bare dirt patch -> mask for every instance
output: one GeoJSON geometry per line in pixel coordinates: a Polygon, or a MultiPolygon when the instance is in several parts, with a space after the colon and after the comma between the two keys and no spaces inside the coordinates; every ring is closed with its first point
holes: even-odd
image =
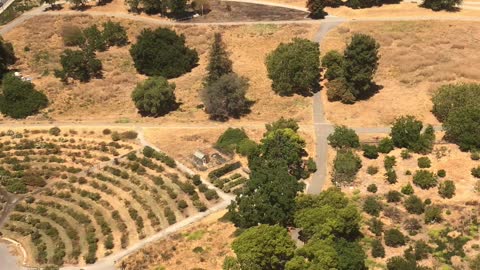
{"type": "MultiPolygon", "coordinates": [[[[60,120],[93,120],[112,121],[127,118],[133,121],[178,122],[196,122],[208,120],[208,116],[198,106],[201,102],[199,96],[207,62],[208,50],[214,32],[222,32],[236,72],[250,80],[250,87],[246,96],[254,102],[251,113],[242,119],[248,121],[269,121],[280,116],[293,117],[305,122],[311,122],[311,98],[298,96],[288,97],[279,97],[271,91],[270,81],[267,77],[264,62],[265,56],[281,42],[287,42],[296,37],[310,38],[318,26],[306,25],[284,25],[214,26],[178,26],[174,28],[177,32],[185,34],[188,45],[194,47],[199,52],[200,58],[199,66],[189,73],[179,78],[171,80],[177,84],[176,90],[177,100],[182,103],[179,110],[159,119],[141,118],[134,107],[130,95],[136,84],[146,77],[137,74],[128,51],[129,46],[122,48],[112,48],[105,52],[98,53],[98,58],[102,60],[104,68],[104,79],[96,79],[84,84],[76,83],[65,86],[53,75],[53,70],[59,67],[59,57],[64,48],[61,35],[62,27],[66,25],[78,25],[84,28],[94,23],[100,24],[108,19],[105,17],[75,16],[41,16],[29,21],[7,34],[5,38],[13,43],[19,60],[15,67],[25,75],[34,78],[33,82],[39,90],[44,91],[51,101],[44,117],[60,120]]],[[[128,28],[129,39],[133,42],[142,29],[156,27],[145,22],[121,20],[119,21],[128,28]]]]}
{"type": "Polygon", "coordinates": [[[477,38],[480,34],[480,26],[475,22],[449,21],[421,22],[356,22],[343,24],[329,33],[321,47],[323,53],[333,49],[342,51],[351,36],[355,33],[364,33],[373,36],[381,45],[380,53],[381,57],[380,64],[374,81],[384,88],[368,100],[360,101],[353,105],[345,105],[338,102],[332,103],[326,101],[326,92],[323,92],[327,118],[334,123],[352,126],[375,126],[388,125],[396,117],[407,114],[415,115],[419,119],[432,124],[439,124],[430,111],[432,107],[431,94],[440,86],[447,83],[466,82],[475,82],[480,80],[480,57],[477,52],[480,48],[477,38]]]}

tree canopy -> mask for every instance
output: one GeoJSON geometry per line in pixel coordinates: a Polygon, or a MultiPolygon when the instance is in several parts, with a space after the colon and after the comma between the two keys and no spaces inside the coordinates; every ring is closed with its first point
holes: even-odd
{"type": "Polygon", "coordinates": [[[141,73],[150,76],[162,76],[168,79],[178,77],[192,70],[198,64],[198,53],[194,50],[186,47],[184,34],[178,35],[172,30],[164,28],[157,28],[156,30],[144,29],[137,38],[137,42],[131,46],[130,52],[137,70],[141,73]]]}
{"type": "Polygon", "coordinates": [[[2,37],[0,37],[0,75],[2,75],[6,72],[8,71],[8,67],[16,62],[16,58],[14,52],[13,46],[11,43],[4,41],[2,37]]]}
{"type": "Polygon", "coordinates": [[[296,38],[291,42],[286,44],[282,43],[272,52],[267,56],[266,63],[268,73],[268,77],[272,80],[272,88],[274,92],[282,96],[289,96],[295,94],[307,95],[318,90],[319,86],[320,72],[320,62],[319,58],[320,54],[319,48],[319,44],[305,39],[300,39],[296,38]]]}
{"type": "Polygon", "coordinates": [[[214,41],[211,46],[209,54],[209,62],[207,68],[207,76],[205,79],[206,84],[210,84],[216,81],[221,77],[228,74],[233,72],[232,65],[232,61],[229,59],[227,51],[226,51],[224,42],[222,41],[222,37],[220,33],[214,33],[214,41]]]}
{"type": "Polygon", "coordinates": [[[390,135],[395,146],[400,148],[404,147],[417,153],[428,153],[432,151],[435,138],[433,127],[429,125],[422,134],[423,127],[423,123],[417,119],[413,116],[407,115],[409,116],[403,116],[396,119],[395,120],[392,126],[390,135]]]}
{"type": "Polygon", "coordinates": [[[360,145],[359,138],[355,131],[345,126],[335,126],[334,131],[333,133],[329,135],[327,139],[330,145],[335,148],[358,148],[360,145]]]}
{"type": "Polygon", "coordinates": [[[2,83],[2,91],[0,97],[0,111],[5,115],[15,118],[23,118],[38,113],[38,111],[44,108],[48,105],[48,100],[44,93],[36,91],[33,84],[27,81],[23,81],[12,74],[8,74],[4,76],[2,83]]]}
{"type": "Polygon", "coordinates": [[[132,98],[137,108],[142,115],[153,116],[161,116],[177,108],[176,98],[174,93],[175,85],[170,83],[163,77],[152,77],[138,84],[132,94],[132,98]]]}
{"type": "Polygon", "coordinates": [[[64,82],[68,82],[69,78],[83,82],[88,82],[92,78],[98,78],[102,76],[102,65],[101,61],[97,59],[94,52],[90,50],[77,50],[65,49],[60,58],[60,62],[62,66],[62,70],[55,70],[55,76],[59,78],[64,82]]]}

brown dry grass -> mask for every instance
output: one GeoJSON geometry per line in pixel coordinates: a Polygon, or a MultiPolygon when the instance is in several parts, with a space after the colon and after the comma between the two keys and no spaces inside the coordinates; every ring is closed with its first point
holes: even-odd
{"type": "MultiPolygon", "coordinates": [[[[26,75],[34,78],[34,82],[38,89],[45,92],[51,101],[47,116],[57,120],[93,120],[112,121],[122,118],[128,118],[135,121],[176,122],[208,121],[208,116],[196,106],[201,104],[199,93],[205,73],[209,46],[214,32],[222,32],[236,72],[250,80],[250,87],[247,93],[248,98],[255,102],[252,108],[252,112],[239,121],[256,121],[265,122],[284,115],[306,122],[311,121],[311,98],[298,96],[290,97],[278,97],[271,89],[264,62],[265,56],[281,42],[288,42],[294,37],[310,38],[316,27],[311,25],[290,25],[286,26],[268,25],[233,26],[179,26],[174,28],[177,32],[185,34],[188,45],[194,47],[199,52],[200,58],[199,66],[189,73],[172,81],[177,85],[176,92],[177,98],[182,104],[179,110],[159,119],[141,118],[137,113],[131,101],[130,94],[136,84],[146,77],[137,74],[128,51],[129,46],[122,48],[112,48],[105,52],[98,53],[98,57],[102,60],[104,68],[104,79],[96,79],[84,84],[76,83],[66,86],[53,76],[53,70],[59,67],[59,56],[64,48],[61,35],[62,27],[66,25],[77,25],[85,27],[94,23],[100,24],[108,19],[103,17],[75,16],[40,16],[11,31],[5,38],[13,43],[19,60],[15,66],[26,75]],[[29,50],[25,51],[26,46],[29,50]]],[[[128,28],[128,32],[131,42],[145,28],[155,26],[140,22],[118,20],[128,28]]]]}
{"type": "Polygon", "coordinates": [[[373,36],[381,45],[380,53],[381,57],[380,64],[375,79],[376,83],[384,87],[377,94],[365,101],[360,101],[353,105],[345,105],[338,102],[332,103],[326,101],[326,93],[323,92],[327,118],[337,124],[344,124],[352,126],[374,126],[387,125],[396,117],[407,114],[414,115],[420,119],[429,123],[439,124],[431,112],[432,104],[430,100],[431,95],[440,85],[458,82],[475,82],[480,80],[480,46],[477,38],[480,34],[480,27],[478,23],[457,21],[447,22],[438,21],[434,22],[426,21],[422,22],[366,22],[346,23],[329,33],[325,41],[322,45],[322,53],[334,49],[342,51],[351,36],[355,33],[364,33],[373,36]]]}
{"type": "Polygon", "coordinates": [[[233,253],[230,247],[235,229],[234,224],[217,221],[224,215],[226,211],[221,211],[210,216],[204,220],[163,240],[157,242],[128,257],[117,265],[125,264],[125,270],[135,270],[140,269],[144,270],[163,269],[201,269],[218,270],[222,269],[223,260],[227,256],[232,256],[233,253]],[[198,247],[203,248],[203,252],[196,253],[192,250],[198,247]]]}

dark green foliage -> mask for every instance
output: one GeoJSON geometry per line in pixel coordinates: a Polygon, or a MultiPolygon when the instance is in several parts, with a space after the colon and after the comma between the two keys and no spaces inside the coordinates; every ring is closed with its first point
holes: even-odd
{"type": "Polygon", "coordinates": [[[274,92],[282,96],[288,96],[296,94],[308,95],[318,90],[319,86],[320,72],[320,58],[319,44],[305,39],[300,39],[296,38],[290,43],[286,44],[282,43],[272,52],[267,56],[266,63],[268,73],[268,77],[272,80],[272,88],[274,92]]]}
{"type": "Polygon", "coordinates": [[[383,222],[379,219],[375,217],[373,217],[369,222],[369,229],[374,235],[379,236],[382,234],[383,230],[383,226],[384,226],[383,222]]]}
{"type": "Polygon", "coordinates": [[[454,182],[450,180],[445,180],[447,181],[442,181],[439,186],[438,191],[439,195],[443,198],[452,198],[455,194],[455,192],[456,188],[454,182]]]}
{"type": "Polygon", "coordinates": [[[439,121],[443,122],[447,120],[449,113],[459,108],[472,105],[477,105],[480,101],[480,84],[448,84],[450,85],[445,85],[439,88],[437,92],[433,95],[432,101],[434,105],[432,111],[439,121]]]}
{"type": "Polygon", "coordinates": [[[376,175],[374,174],[378,173],[378,167],[374,166],[369,166],[367,169],[367,173],[371,175],[376,175]]]}
{"type": "Polygon", "coordinates": [[[382,208],[382,204],[373,196],[368,196],[364,202],[363,206],[363,210],[367,213],[373,216],[378,217],[382,208]]]}
{"type": "Polygon", "coordinates": [[[384,166],[385,170],[389,170],[393,169],[393,168],[396,164],[396,160],[395,156],[385,156],[384,161],[384,166]]]}
{"type": "Polygon", "coordinates": [[[218,80],[222,76],[233,72],[231,60],[228,58],[228,54],[225,48],[225,44],[223,43],[221,33],[214,33],[214,41],[212,44],[209,55],[209,62],[207,68],[207,77],[204,79],[207,85],[212,83],[218,80]]]}
{"type": "Polygon", "coordinates": [[[401,151],[401,158],[405,160],[408,159],[410,159],[412,157],[409,150],[407,149],[405,149],[401,151]]]}
{"type": "Polygon", "coordinates": [[[2,114],[17,119],[26,117],[37,113],[48,105],[48,98],[41,92],[37,91],[32,83],[22,80],[12,74],[6,74],[2,81],[2,92],[0,96],[0,110],[2,114]]]}
{"type": "Polygon", "coordinates": [[[441,169],[437,171],[437,176],[441,178],[447,177],[446,176],[446,171],[443,169],[441,169]]]}
{"type": "Polygon", "coordinates": [[[363,152],[363,156],[370,159],[377,159],[379,155],[378,152],[377,146],[373,145],[364,144],[362,147],[363,152]]]}
{"type": "Polygon", "coordinates": [[[0,75],[2,75],[8,71],[8,67],[16,62],[16,58],[15,56],[13,47],[11,43],[4,41],[4,39],[0,37],[0,75]]]}
{"type": "Polygon", "coordinates": [[[308,10],[310,13],[310,17],[316,19],[321,19],[325,17],[326,16],[326,12],[324,11],[325,5],[325,0],[308,0],[306,5],[308,10]]]}
{"type": "Polygon", "coordinates": [[[456,11],[460,6],[462,2],[462,0],[424,0],[422,4],[419,6],[426,8],[431,9],[434,11],[446,10],[447,11],[456,11]]]}
{"type": "Polygon", "coordinates": [[[59,78],[64,82],[68,82],[69,78],[83,82],[88,82],[92,78],[98,78],[102,76],[102,65],[101,61],[96,58],[95,53],[89,50],[72,50],[68,49],[64,51],[60,57],[60,62],[62,66],[62,70],[55,70],[55,76],[59,78]]]}
{"type": "Polygon", "coordinates": [[[371,246],[372,244],[372,249],[371,253],[373,258],[384,258],[385,256],[385,249],[381,241],[380,241],[376,239],[372,241],[371,246]]]}
{"type": "Polygon", "coordinates": [[[275,131],[279,129],[285,129],[287,128],[292,130],[296,132],[299,130],[299,126],[296,120],[292,119],[293,118],[286,119],[282,117],[280,119],[274,122],[267,124],[266,125],[267,134],[268,133],[275,131]]]}
{"type": "Polygon", "coordinates": [[[141,73],[150,76],[162,76],[168,79],[178,77],[188,72],[197,65],[198,59],[198,55],[196,51],[185,46],[185,37],[182,35],[177,35],[174,31],[164,28],[157,28],[156,30],[144,29],[137,38],[137,43],[133,44],[130,50],[136,69],[141,73]]]}
{"type": "Polygon", "coordinates": [[[372,193],[376,193],[378,189],[376,185],[375,184],[371,184],[367,187],[367,191],[372,193]]]}
{"type": "Polygon", "coordinates": [[[243,156],[247,157],[256,153],[258,149],[258,145],[255,141],[248,139],[244,139],[240,141],[237,146],[237,153],[243,156]]]}
{"type": "Polygon", "coordinates": [[[401,189],[401,193],[405,194],[406,195],[410,195],[414,193],[414,191],[413,187],[409,182],[408,184],[402,187],[401,189]]]}
{"type": "Polygon", "coordinates": [[[400,202],[402,197],[402,195],[401,193],[397,191],[391,190],[386,194],[387,202],[400,202]]]}
{"type": "Polygon", "coordinates": [[[125,29],[121,24],[116,22],[109,21],[103,24],[103,29],[102,36],[104,41],[108,47],[115,46],[123,46],[127,45],[128,41],[128,37],[125,29]]]}
{"type": "Polygon", "coordinates": [[[437,184],[437,178],[433,173],[426,170],[419,170],[417,171],[416,171],[413,177],[413,183],[423,189],[429,189],[436,186],[437,184]]]}
{"type": "Polygon", "coordinates": [[[388,137],[386,137],[381,140],[380,141],[378,145],[378,152],[387,154],[391,152],[394,148],[394,144],[392,139],[388,137]]]}
{"type": "Polygon", "coordinates": [[[307,170],[311,173],[313,173],[317,171],[317,166],[313,158],[309,158],[307,161],[306,167],[307,165],[307,170]]]}
{"type": "Polygon", "coordinates": [[[449,113],[447,118],[443,125],[445,131],[445,135],[448,140],[458,145],[462,151],[472,150],[480,148],[480,124],[479,126],[480,118],[480,108],[476,105],[469,106],[464,106],[454,109],[449,113]]]}
{"type": "Polygon", "coordinates": [[[333,133],[329,135],[327,139],[330,145],[331,146],[335,148],[358,148],[360,145],[358,136],[353,129],[351,129],[345,126],[335,126],[334,131],[333,133]]]}
{"type": "Polygon", "coordinates": [[[433,127],[428,126],[422,134],[423,125],[421,121],[415,119],[415,116],[408,116],[403,116],[396,119],[392,126],[391,131],[391,135],[393,142],[396,147],[402,148],[406,148],[413,151],[417,153],[427,153],[431,152],[435,138],[433,127]]]}
{"type": "Polygon", "coordinates": [[[475,150],[476,151],[472,151],[470,157],[471,159],[477,161],[475,160],[480,160],[480,153],[475,150]]]}
{"type": "Polygon", "coordinates": [[[352,183],[359,169],[362,167],[361,160],[355,153],[350,150],[342,150],[338,151],[334,161],[334,168],[332,177],[332,181],[336,184],[339,185],[352,183]]]}
{"type": "Polygon", "coordinates": [[[371,91],[373,86],[372,80],[378,66],[379,57],[378,53],[379,45],[374,38],[364,34],[354,34],[344,53],[344,75],[351,92],[356,99],[362,96],[368,95],[371,91]]]}
{"type": "Polygon", "coordinates": [[[431,205],[433,206],[430,206],[426,207],[425,212],[425,220],[424,218],[425,224],[437,223],[441,221],[442,221],[442,211],[440,207],[431,205]]]}
{"type": "Polygon", "coordinates": [[[399,256],[396,256],[389,259],[388,258],[387,265],[387,270],[431,270],[428,268],[419,266],[415,260],[408,260],[404,258],[399,256]]]}
{"type": "Polygon", "coordinates": [[[421,157],[417,159],[417,163],[419,168],[430,168],[431,166],[431,162],[429,158],[427,157],[421,157]]]}
{"type": "Polygon", "coordinates": [[[407,211],[412,214],[421,214],[423,213],[425,208],[424,204],[420,198],[415,195],[411,195],[404,201],[404,205],[407,211]]]}
{"type": "Polygon", "coordinates": [[[239,144],[243,141],[247,139],[248,139],[248,137],[243,129],[237,128],[231,128],[229,127],[218,139],[214,146],[217,150],[218,149],[223,152],[229,153],[233,153],[239,144]]]}
{"type": "Polygon", "coordinates": [[[428,254],[431,253],[432,249],[425,241],[421,240],[417,241],[415,241],[414,245],[405,250],[404,254],[405,258],[409,259],[410,260],[421,260],[426,259],[428,258],[428,254]]]}
{"type": "Polygon", "coordinates": [[[385,174],[386,179],[388,183],[393,184],[395,184],[397,181],[397,175],[395,170],[393,169],[388,169],[385,174]]]}
{"type": "Polygon", "coordinates": [[[277,225],[273,226],[264,225],[260,225],[246,230],[236,239],[232,242],[232,248],[235,253],[241,269],[256,269],[269,270],[284,269],[285,264],[294,256],[295,248],[295,244],[288,233],[287,230],[277,225]]]}
{"type": "Polygon", "coordinates": [[[226,174],[235,170],[241,167],[241,163],[239,162],[235,162],[233,163],[225,164],[225,165],[219,168],[212,171],[208,174],[209,179],[216,179],[221,177],[226,174]]]}
{"type": "Polygon", "coordinates": [[[92,25],[93,26],[88,27],[83,30],[83,34],[85,38],[85,46],[87,46],[88,50],[91,51],[99,51],[101,52],[106,50],[107,46],[101,31],[98,28],[96,24],[92,25]]]}
{"type": "Polygon", "coordinates": [[[413,236],[417,234],[418,232],[422,227],[422,226],[418,220],[414,218],[409,218],[405,221],[404,226],[405,230],[411,235],[413,236]]]}
{"type": "Polygon", "coordinates": [[[216,80],[208,84],[202,91],[202,100],[205,106],[205,111],[209,114],[211,119],[222,121],[226,121],[229,117],[238,118],[248,112],[250,103],[245,96],[249,85],[247,79],[239,76],[234,73],[228,73],[230,74],[223,75],[216,80]]]}
{"type": "Polygon", "coordinates": [[[356,100],[354,95],[351,93],[348,85],[345,79],[346,78],[337,78],[326,83],[327,91],[327,99],[330,101],[341,101],[342,103],[349,104],[353,104],[356,100]]]}
{"type": "Polygon", "coordinates": [[[476,178],[480,178],[480,166],[476,167],[471,169],[471,175],[475,177],[476,178]]]}
{"type": "Polygon", "coordinates": [[[141,114],[145,116],[153,116],[155,117],[164,115],[177,108],[176,98],[174,92],[175,88],[175,84],[170,84],[164,77],[151,77],[138,84],[132,93],[132,99],[135,105],[141,114]]]}
{"type": "Polygon", "coordinates": [[[322,67],[326,68],[327,70],[325,73],[325,78],[326,78],[330,81],[331,81],[338,78],[343,78],[343,60],[344,62],[343,56],[338,51],[332,50],[325,54],[322,59],[322,67]]]}
{"type": "Polygon", "coordinates": [[[388,246],[393,247],[397,247],[405,245],[405,238],[403,234],[397,229],[390,229],[385,232],[385,244],[388,246]]]}

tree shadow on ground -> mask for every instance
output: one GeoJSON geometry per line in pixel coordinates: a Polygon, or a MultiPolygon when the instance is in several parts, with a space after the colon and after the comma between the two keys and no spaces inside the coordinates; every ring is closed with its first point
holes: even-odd
{"type": "Polygon", "coordinates": [[[365,92],[360,93],[358,97],[357,96],[357,101],[363,100],[367,100],[374,96],[375,95],[381,90],[384,88],[382,85],[379,85],[375,83],[373,83],[369,90],[365,92]]]}
{"type": "Polygon", "coordinates": [[[153,117],[153,118],[165,116],[171,112],[177,111],[183,103],[181,102],[177,102],[173,104],[172,105],[168,110],[163,111],[156,114],[152,114],[151,112],[146,112],[138,110],[138,113],[143,117],[153,117]]]}

